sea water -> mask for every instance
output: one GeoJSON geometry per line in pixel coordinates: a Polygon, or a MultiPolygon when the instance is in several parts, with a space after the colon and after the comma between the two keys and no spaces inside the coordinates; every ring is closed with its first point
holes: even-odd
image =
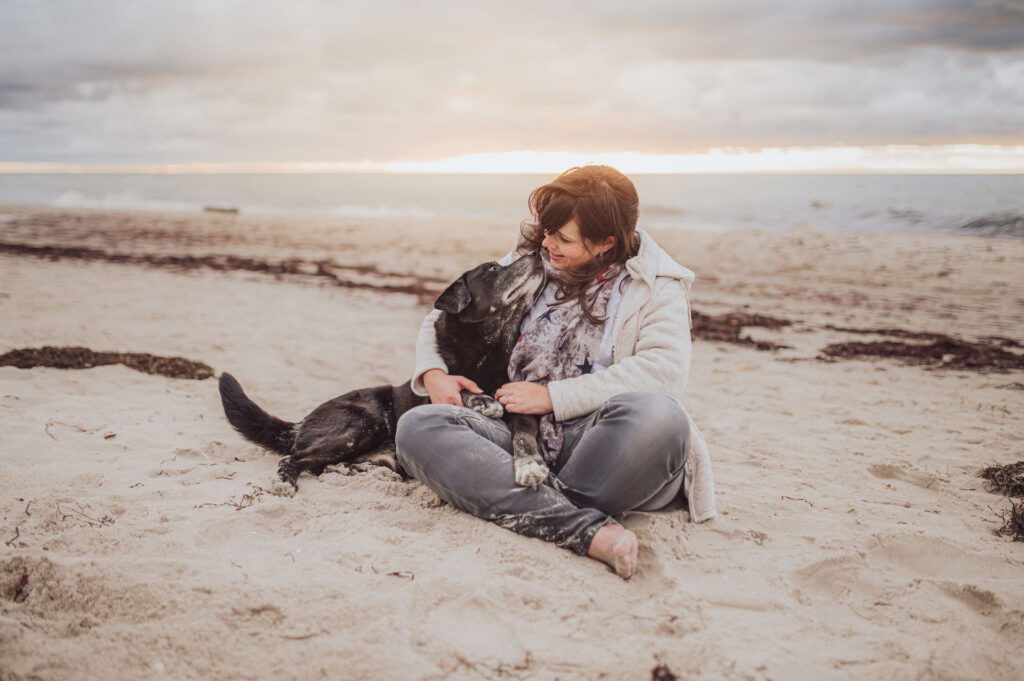
{"type": "MultiPolygon", "coordinates": [[[[633,176],[640,198],[642,227],[725,231],[737,229],[782,230],[801,223],[820,229],[897,232],[925,232],[1024,237],[1024,175],[878,174],[640,174],[633,176]]],[[[449,219],[507,222],[514,225],[529,217],[526,198],[532,189],[552,179],[551,175],[513,174],[455,174],[325,173],[313,174],[0,174],[0,202],[76,208],[80,207],[194,212],[207,207],[235,208],[244,213],[276,213],[330,215],[372,220],[376,218],[449,219]]]]}

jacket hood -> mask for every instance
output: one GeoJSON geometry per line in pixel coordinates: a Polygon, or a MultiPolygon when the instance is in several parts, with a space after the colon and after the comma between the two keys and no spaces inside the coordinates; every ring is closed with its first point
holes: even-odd
{"type": "Polygon", "coordinates": [[[654,280],[658,276],[674,278],[682,281],[688,292],[695,279],[695,273],[679,264],[655,243],[652,237],[642,230],[636,229],[641,239],[639,253],[625,263],[626,270],[634,279],[640,279],[653,286],[654,280]]]}

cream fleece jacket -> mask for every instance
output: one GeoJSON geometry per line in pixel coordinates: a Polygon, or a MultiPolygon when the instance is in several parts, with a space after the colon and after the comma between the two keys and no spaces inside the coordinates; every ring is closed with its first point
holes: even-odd
{"type": "MultiPolygon", "coordinates": [[[[592,412],[616,394],[635,391],[660,393],[681,401],[687,382],[691,358],[690,314],[688,294],[695,277],[693,272],[678,264],[643,231],[638,229],[641,239],[639,253],[625,263],[625,267],[631,278],[613,323],[615,341],[612,365],[605,370],[549,383],[548,387],[556,420],[563,421],[592,412]]],[[[687,498],[691,521],[702,522],[715,516],[714,483],[706,441],[694,422],[690,418],[690,435],[685,466],[684,492],[687,498]]],[[[440,313],[434,309],[424,320],[416,343],[416,365],[412,382],[412,391],[421,396],[427,395],[422,379],[424,372],[436,368],[448,371],[437,350],[434,323],[440,313]]],[[[500,264],[507,265],[519,256],[513,251],[500,260],[500,264]]]]}

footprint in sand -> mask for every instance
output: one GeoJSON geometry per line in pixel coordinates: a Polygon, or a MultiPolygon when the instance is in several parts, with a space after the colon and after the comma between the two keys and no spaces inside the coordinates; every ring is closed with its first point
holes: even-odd
{"type": "Polygon", "coordinates": [[[199,448],[176,448],[170,457],[163,459],[156,468],[150,471],[149,475],[153,478],[163,476],[179,477],[184,476],[178,482],[183,485],[195,485],[217,477],[223,473],[223,469],[218,469],[218,465],[224,460],[223,452],[226,448],[225,444],[218,441],[211,441],[199,448]]]}
{"type": "Polygon", "coordinates": [[[792,572],[790,581],[797,589],[797,599],[803,603],[821,600],[832,602],[844,599],[854,587],[864,570],[869,568],[868,562],[859,554],[842,554],[827,557],[804,566],[792,572]]]}
{"type": "Polygon", "coordinates": [[[993,592],[971,584],[961,584],[953,582],[945,582],[940,585],[941,590],[947,595],[963,603],[969,608],[982,615],[991,615],[1002,609],[1002,601],[993,592]]]}
{"type": "Polygon", "coordinates": [[[80,474],[73,477],[69,480],[69,486],[74,489],[99,488],[103,486],[106,481],[105,476],[101,473],[93,472],[80,474]]]}
{"type": "Polygon", "coordinates": [[[884,569],[890,574],[916,578],[957,581],[968,575],[973,579],[1020,580],[1020,571],[1006,562],[967,551],[956,544],[941,537],[928,535],[895,534],[891,535],[878,535],[873,538],[874,545],[866,551],[866,557],[873,567],[884,569]]]}
{"type": "Polygon", "coordinates": [[[932,476],[922,472],[896,465],[895,464],[874,464],[868,467],[867,471],[877,478],[889,480],[897,480],[905,482],[927,489],[937,489],[939,482],[938,478],[932,476]]]}
{"type": "MultiPolygon", "coordinates": [[[[994,560],[992,556],[973,553],[944,538],[933,536],[900,534],[875,537],[876,545],[865,553],[874,570],[887,574],[893,583],[927,585],[932,593],[944,595],[982,616],[998,615],[1004,616],[1004,606],[998,592],[1015,593],[1020,579],[1019,569],[1002,560],[994,560]]],[[[943,617],[949,617],[949,610],[930,599],[929,606],[932,610],[940,611],[943,617]]]]}
{"type": "Polygon", "coordinates": [[[262,603],[257,605],[239,606],[233,606],[230,612],[221,614],[220,619],[233,630],[250,631],[257,631],[261,632],[271,628],[279,627],[285,620],[286,616],[277,606],[270,603],[262,603]]]}
{"type": "Polygon", "coordinates": [[[459,658],[480,661],[486,666],[522,664],[527,657],[527,651],[519,640],[514,629],[503,622],[500,615],[506,607],[492,600],[482,593],[476,593],[468,598],[443,604],[433,610],[428,617],[423,632],[424,636],[459,658]]]}
{"type": "Polygon", "coordinates": [[[114,622],[136,623],[153,620],[155,607],[163,598],[162,585],[137,582],[125,573],[112,572],[90,561],[69,565],[52,562],[46,558],[16,556],[0,563],[0,597],[30,606],[34,614],[48,620],[64,625],[64,636],[77,636],[97,624],[114,622]]]}

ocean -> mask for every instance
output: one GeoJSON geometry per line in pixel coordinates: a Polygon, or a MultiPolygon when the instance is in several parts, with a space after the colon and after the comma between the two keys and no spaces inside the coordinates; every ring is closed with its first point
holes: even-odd
{"type": "MultiPolygon", "coordinates": [[[[864,231],[945,233],[1024,238],[1024,175],[994,174],[641,174],[632,176],[638,188],[641,206],[640,227],[721,231],[740,229],[782,230],[803,222],[815,228],[864,231]]],[[[207,206],[237,209],[241,212],[331,215],[371,220],[375,218],[448,219],[519,222],[529,217],[525,201],[531,189],[550,180],[552,175],[514,174],[425,174],[341,173],[333,174],[0,174],[0,202],[51,206],[195,212],[207,206]]]]}

